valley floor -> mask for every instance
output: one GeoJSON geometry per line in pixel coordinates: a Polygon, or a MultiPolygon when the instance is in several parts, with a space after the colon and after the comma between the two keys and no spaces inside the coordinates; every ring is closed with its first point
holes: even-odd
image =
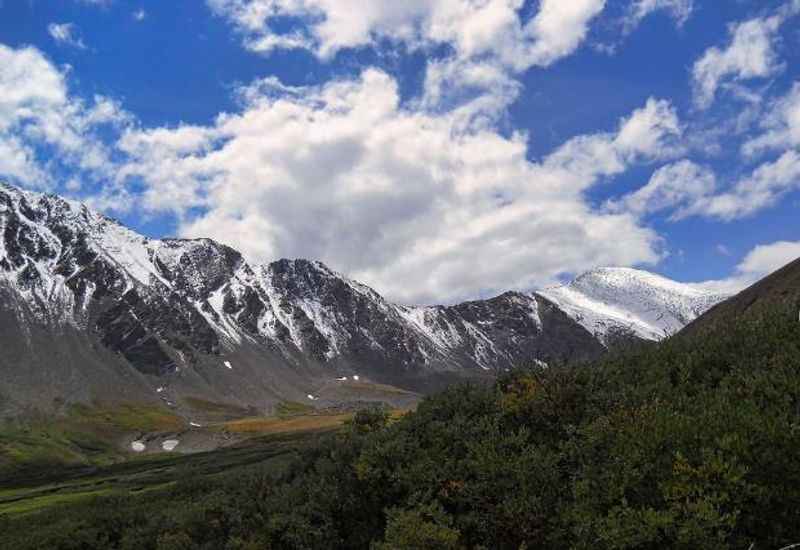
{"type": "Polygon", "coordinates": [[[80,502],[99,496],[125,496],[168,487],[176,481],[189,475],[200,478],[213,476],[257,463],[270,465],[279,470],[297,450],[301,446],[313,441],[327,430],[305,430],[270,436],[257,437],[230,447],[202,453],[182,455],[171,454],[136,457],[124,462],[103,467],[86,468],[78,472],[71,468],[60,471],[56,469],[47,472],[47,478],[21,480],[12,488],[0,489],[0,516],[10,517],[37,512],[56,505],[80,502]]]}
{"type": "MultiPolygon", "coordinates": [[[[320,436],[336,431],[354,416],[348,412],[318,412],[298,404],[286,403],[275,417],[247,417],[219,421],[199,427],[184,426],[175,418],[149,412],[151,419],[127,427],[120,419],[134,411],[143,416],[146,411],[130,406],[104,410],[82,408],[56,423],[42,424],[33,423],[0,430],[0,458],[5,458],[5,468],[0,470],[0,518],[32,513],[57,505],[83,502],[99,496],[125,496],[166,488],[188,475],[198,478],[210,477],[255,464],[278,472],[299,449],[316,441],[320,436]],[[125,452],[132,432],[122,433],[135,427],[143,433],[136,440],[148,441],[157,451],[138,454],[132,451],[125,452]],[[170,439],[181,442],[175,452],[161,452],[160,445],[151,444],[170,439]],[[93,450],[85,443],[90,433],[96,439],[93,450]],[[103,423],[97,421],[98,416],[104,419],[103,423]]],[[[396,418],[406,411],[398,410],[391,413],[396,418]]]]}

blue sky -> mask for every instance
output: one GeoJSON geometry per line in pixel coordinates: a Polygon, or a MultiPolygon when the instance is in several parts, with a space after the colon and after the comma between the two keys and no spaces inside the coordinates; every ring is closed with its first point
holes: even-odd
{"type": "Polygon", "coordinates": [[[287,256],[317,258],[399,300],[421,302],[451,301],[543,286],[598,265],[635,265],[678,280],[734,290],[800,254],[797,216],[800,175],[800,0],[691,0],[500,0],[376,1],[367,5],[347,0],[218,0],[175,2],[106,0],[0,0],[0,178],[30,188],[81,198],[150,236],[209,236],[235,246],[256,262],[287,256]]]}

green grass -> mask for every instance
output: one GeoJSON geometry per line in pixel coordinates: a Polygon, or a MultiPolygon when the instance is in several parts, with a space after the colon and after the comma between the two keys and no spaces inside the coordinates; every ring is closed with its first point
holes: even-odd
{"type": "Polygon", "coordinates": [[[293,401],[284,401],[277,405],[275,412],[277,416],[281,417],[303,415],[309,414],[314,411],[313,407],[307,404],[293,401]]]}
{"type": "MultiPolygon", "coordinates": [[[[302,403],[283,402],[274,417],[249,417],[209,424],[208,430],[222,430],[235,434],[240,443],[214,451],[187,455],[171,454],[133,455],[120,444],[124,437],[134,433],[177,432],[186,428],[184,421],[167,410],[144,405],[100,406],[74,406],[60,418],[30,418],[25,422],[0,424],[0,517],[27,515],[60,506],[78,505],[97,497],[136,495],[148,491],[164,491],[180,480],[210,478],[258,464],[276,470],[284,467],[299,448],[318,439],[320,435],[340,429],[353,414],[314,414],[313,408],[302,403]]],[[[193,405],[198,405],[225,418],[235,411],[241,413],[251,411],[200,400],[192,400],[193,405]]]]}
{"type": "Polygon", "coordinates": [[[34,417],[0,424],[0,484],[16,484],[32,478],[48,477],[52,469],[79,468],[108,464],[125,459],[128,455],[119,445],[119,440],[128,434],[138,432],[163,432],[178,431],[185,428],[185,421],[166,410],[151,405],[126,404],[116,406],[96,405],[92,406],[78,405],[71,407],[64,415],[54,418],[34,417]]]}
{"type": "Polygon", "coordinates": [[[77,405],[73,406],[68,417],[72,424],[81,426],[100,427],[106,427],[112,429],[122,429],[128,431],[143,431],[147,432],[160,431],[177,431],[185,428],[185,422],[179,417],[167,410],[161,408],[145,405],[124,404],[112,407],[77,405]]]}
{"type": "Polygon", "coordinates": [[[277,472],[286,467],[299,448],[312,443],[329,430],[308,430],[301,432],[274,434],[250,439],[232,447],[191,455],[173,455],[169,454],[138,457],[127,461],[98,468],[92,472],[76,472],[70,469],[54,470],[52,479],[43,481],[29,480],[28,485],[0,489],[0,517],[15,517],[43,511],[56,506],[79,503],[101,496],[127,496],[141,494],[148,491],[162,491],[179,481],[189,479],[193,480],[210,479],[233,472],[242,471],[253,465],[265,466],[277,472]]]}
{"type": "Polygon", "coordinates": [[[99,496],[107,496],[112,494],[112,490],[99,490],[89,492],[77,493],[59,494],[23,499],[14,503],[2,507],[0,513],[10,516],[18,516],[33,513],[54,506],[72,504],[88,501],[99,496]]]}

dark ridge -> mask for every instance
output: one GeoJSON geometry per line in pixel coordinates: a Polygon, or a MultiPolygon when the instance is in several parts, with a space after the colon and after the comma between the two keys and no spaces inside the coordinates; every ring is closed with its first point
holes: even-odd
{"type": "Polygon", "coordinates": [[[788,305],[796,316],[800,305],[800,259],[796,259],[787,265],[756,283],[733,297],[715,306],[683,329],[678,335],[693,335],[723,328],[742,318],[748,318],[781,309],[785,311],[788,305]]]}

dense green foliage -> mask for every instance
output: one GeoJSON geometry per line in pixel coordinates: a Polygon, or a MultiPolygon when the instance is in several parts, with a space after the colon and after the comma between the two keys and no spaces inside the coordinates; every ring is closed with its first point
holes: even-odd
{"type": "Polygon", "coordinates": [[[346,429],[307,450],[281,475],[257,468],[210,480],[184,479],[169,490],[57,508],[39,514],[0,519],[0,546],[12,548],[92,549],[97,548],[162,549],[357,548],[393,549],[532,548],[626,549],[777,549],[800,540],[800,325],[789,309],[690,339],[680,338],[591,365],[522,369],[502,377],[494,387],[460,386],[423,402],[417,411],[392,424],[381,411],[361,411],[346,429]]]}

